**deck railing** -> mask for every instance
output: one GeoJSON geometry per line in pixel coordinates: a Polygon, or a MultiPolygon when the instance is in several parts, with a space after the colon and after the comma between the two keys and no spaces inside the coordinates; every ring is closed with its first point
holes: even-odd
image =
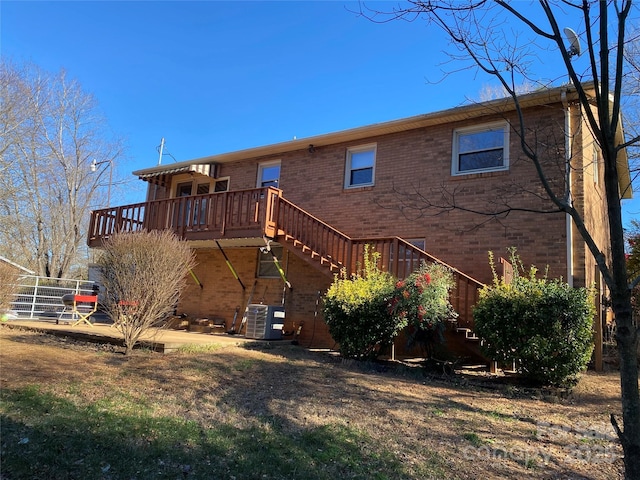
{"type": "Polygon", "coordinates": [[[103,209],[92,212],[89,229],[88,242],[90,246],[97,246],[116,232],[132,232],[144,230],[171,230],[185,239],[208,238],[223,238],[228,231],[236,231],[242,234],[254,234],[258,236],[273,233],[274,201],[281,195],[279,190],[270,187],[224,192],[193,196],[172,198],[103,209]]]}
{"type": "MultiPolygon", "coordinates": [[[[477,302],[480,290],[484,284],[458,270],[399,237],[390,237],[386,238],[364,239],[352,239],[352,251],[351,258],[362,259],[364,255],[365,244],[373,247],[380,256],[380,264],[382,269],[388,271],[398,278],[403,279],[407,277],[424,263],[438,263],[450,269],[454,278],[454,286],[450,294],[450,301],[454,309],[459,314],[458,326],[473,329],[473,321],[472,308],[477,302]]],[[[352,265],[353,270],[356,265],[352,265]]]]}
{"type": "Polygon", "coordinates": [[[476,303],[483,284],[399,237],[353,239],[320,220],[284,198],[279,198],[278,207],[277,227],[280,234],[291,241],[296,242],[318,257],[326,260],[344,270],[349,275],[357,271],[364,259],[365,247],[368,245],[380,255],[379,262],[380,268],[401,279],[406,278],[424,262],[442,264],[452,271],[454,278],[454,287],[451,292],[450,299],[453,307],[459,315],[458,326],[473,329],[472,306],[476,303]]]}

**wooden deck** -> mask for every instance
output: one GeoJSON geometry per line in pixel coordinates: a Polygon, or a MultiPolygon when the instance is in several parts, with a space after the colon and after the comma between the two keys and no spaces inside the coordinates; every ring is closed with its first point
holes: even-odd
{"type": "Polygon", "coordinates": [[[104,241],[117,232],[133,232],[147,230],[170,230],[186,240],[211,240],[227,238],[275,236],[274,223],[276,202],[282,191],[274,188],[261,188],[166,199],[109,208],[93,211],[91,215],[87,244],[91,247],[100,247],[104,241]]]}

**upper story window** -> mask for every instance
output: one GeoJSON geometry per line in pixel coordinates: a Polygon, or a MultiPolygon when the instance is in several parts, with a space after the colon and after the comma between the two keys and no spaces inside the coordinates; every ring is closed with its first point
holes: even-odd
{"type": "Polygon", "coordinates": [[[344,188],[350,188],[369,186],[374,185],[375,172],[376,145],[366,145],[347,149],[344,188]]]}
{"type": "Polygon", "coordinates": [[[210,190],[210,185],[207,181],[207,183],[197,183],[196,186],[196,195],[199,195],[208,194],[210,190]]]}
{"type": "Polygon", "coordinates": [[[499,123],[455,130],[453,140],[453,151],[452,174],[457,175],[495,171],[508,170],[508,162],[509,131],[507,123],[499,123]]]}
{"type": "Polygon", "coordinates": [[[281,162],[279,161],[272,161],[259,164],[258,173],[257,183],[257,187],[272,187],[279,188],[279,182],[281,162]]]}
{"type": "MultiPolygon", "coordinates": [[[[195,180],[193,181],[189,181],[181,182],[177,183],[175,193],[175,197],[181,197],[207,194],[211,192],[211,186],[212,184],[210,180],[201,181],[195,180]]],[[[217,191],[217,179],[214,183],[217,191]]]]}
{"type": "Polygon", "coordinates": [[[225,177],[217,179],[214,182],[214,188],[213,190],[215,193],[220,192],[224,192],[229,190],[229,184],[230,178],[228,177],[225,177]]]}
{"type": "Polygon", "coordinates": [[[182,182],[177,184],[175,197],[179,197],[190,196],[192,195],[193,184],[194,183],[190,181],[188,182],[182,182]]]}

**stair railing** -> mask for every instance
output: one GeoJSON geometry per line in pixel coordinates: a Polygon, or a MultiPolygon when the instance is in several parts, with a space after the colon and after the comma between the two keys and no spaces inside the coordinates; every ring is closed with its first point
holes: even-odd
{"type": "Polygon", "coordinates": [[[473,328],[472,306],[477,302],[483,284],[399,237],[353,239],[312,215],[284,198],[279,197],[277,226],[279,235],[283,235],[287,239],[298,242],[307,249],[309,254],[322,258],[330,259],[332,263],[344,269],[348,275],[357,271],[364,256],[365,246],[369,245],[380,255],[379,264],[380,268],[401,279],[406,278],[424,262],[438,263],[452,270],[455,284],[449,297],[453,307],[459,315],[458,327],[473,328]]]}
{"type": "Polygon", "coordinates": [[[299,242],[312,254],[330,261],[340,267],[350,265],[352,251],[350,238],[341,232],[302,209],[284,198],[280,197],[277,211],[278,215],[277,222],[278,234],[299,242]]]}

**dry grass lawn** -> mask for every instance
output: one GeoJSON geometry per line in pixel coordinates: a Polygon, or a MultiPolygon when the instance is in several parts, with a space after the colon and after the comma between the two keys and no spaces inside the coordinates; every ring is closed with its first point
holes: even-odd
{"type": "MultiPolygon", "coordinates": [[[[140,465],[137,475],[122,476],[106,459],[95,478],[281,478],[340,478],[579,479],[607,480],[622,478],[621,450],[608,422],[609,415],[620,411],[620,387],[617,373],[587,373],[570,395],[521,388],[483,376],[424,374],[421,369],[381,364],[359,364],[285,344],[246,348],[235,346],[162,355],[141,350],[128,359],[111,347],[69,341],[44,334],[4,327],[0,328],[0,385],[2,392],[2,479],[27,478],[6,467],[7,456],[19,451],[21,429],[28,430],[46,410],[31,417],[16,399],[17,392],[34,391],[82,409],[97,405],[108,410],[109,418],[116,418],[118,413],[138,408],[153,418],[169,418],[197,426],[201,435],[224,428],[228,439],[237,438],[233,432],[249,432],[257,437],[253,446],[244,442],[241,452],[231,439],[216,458],[195,457],[182,468],[182,477],[158,474],[167,462],[158,458],[153,475],[140,465]],[[248,465],[250,449],[270,448],[273,464],[248,465]],[[351,444],[354,451],[336,452],[331,449],[351,444]],[[260,438],[275,438],[276,445],[264,446],[260,438]],[[317,443],[320,432],[325,435],[323,443],[317,443]],[[352,460],[340,463],[342,454],[352,460]]],[[[132,431],[126,448],[152,442],[153,431],[132,431]]],[[[63,478],[77,478],[72,472],[63,478]]]]}

